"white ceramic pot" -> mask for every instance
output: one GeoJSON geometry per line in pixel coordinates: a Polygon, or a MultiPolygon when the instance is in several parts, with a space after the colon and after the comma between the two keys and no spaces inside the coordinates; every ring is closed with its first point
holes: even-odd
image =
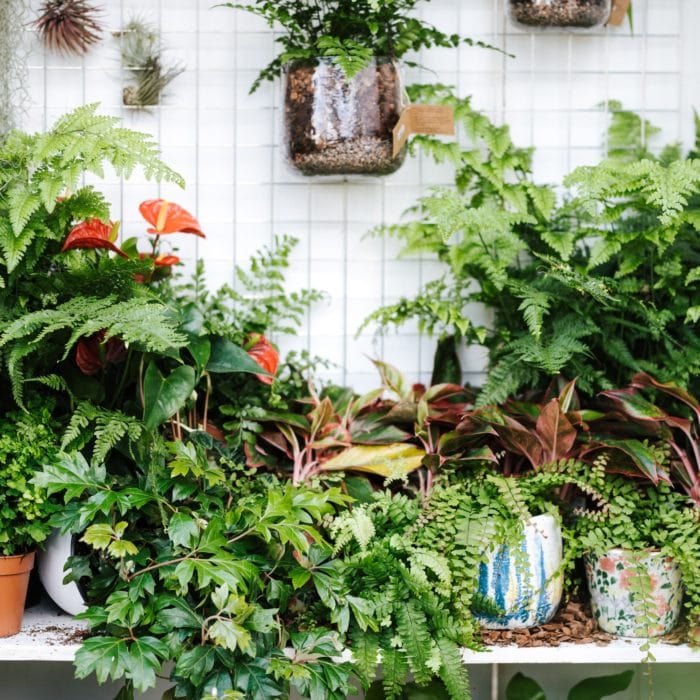
{"type": "Polygon", "coordinates": [[[479,593],[503,611],[502,615],[495,616],[483,615],[477,617],[485,629],[513,629],[530,627],[543,624],[549,621],[557,611],[563,591],[562,550],[562,536],[558,521],[551,514],[533,516],[523,527],[523,535],[516,552],[509,545],[497,545],[488,553],[488,562],[480,564],[479,593]]]}
{"type": "Polygon", "coordinates": [[[67,613],[74,615],[79,613],[86,609],[85,601],[79,587],[75,582],[62,583],[69,570],[63,570],[68,558],[74,554],[74,534],[61,534],[59,530],[55,529],[46,541],[45,550],[40,553],[38,560],[38,571],[41,582],[50,598],[67,613]]]}
{"type": "Polygon", "coordinates": [[[658,551],[636,552],[615,548],[600,556],[590,554],[585,557],[585,566],[593,614],[599,626],[603,631],[622,637],[653,637],[669,633],[676,626],[681,611],[683,594],[680,569],[674,560],[658,551]],[[634,576],[648,574],[653,602],[646,611],[646,620],[642,623],[643,602],[639,600],[633,590],[634,576]]]}

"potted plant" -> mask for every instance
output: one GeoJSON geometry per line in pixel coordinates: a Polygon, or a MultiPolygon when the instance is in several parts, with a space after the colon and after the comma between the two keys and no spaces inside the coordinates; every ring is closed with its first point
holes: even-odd
{"type": "Polygon", "coordinates": [[[0,637],[12,636],[20,630],[30,573],[33,568],[37,546],[44,542],[50,531],[49,519],[52,511],[45,490],[31,481],[45,462],[53,460],[56,454],[58,441],[57,426],[51,415],[52,404],[35,400],[29,404],[26,411],[9,411],[0,417],[0,585],[0,637]]]}
{"type": "Polygon", "coordinates": [[[408,52],[436,46],[455,47],[463,40],[456,34],[446,34],[410,13],[424,0],[391,0],[383,2],[372,0],[324,0],[320,2],[287,0],[272,3],[265,0],[224,3],[229,7],[245,10],[261,17],[271,26],[281,26],[285,32],[276,39],[282,50],[261,72],[252,87],[253,92],[265,80],[271,80],[285,72],[284,115],[285,143],[288,163],[304,175],[358,174],[385,175],[399,168],[405,158],[405,150],[394,156],[392,130],[398,121],[405,103],[398,61],[408,52]]]}
{"type": "Polygon", "coordinates": [[[610,16],[611,6],[611,0],[507,0],[506,5],[507,16],[514,25],[527,30],[538,29],[564,29],[568,30],[577,29],[589,30],[602,27],[607,21],[610,16]]]}
{"type": "Polygon", "coordinates": [[[605,497],[605,509],[592,517],[581,517],[574,523],[575,541],[585,553],[586,572],[594,617],[604,631],[623,637],[644,637],[648,642],[642,648],[648,650],[649,638],[666,634],[674,628],[681,613],[683,594],[691,628],[697,625],[699,612],[698,565],[697,556],[700,546],[700,530],[697,523],[697,510],[686,498],[663,483],[656,486],[641,484],[623,477],[602,474],[597,486],[605,497]]]}
{"type": "MultiPolygon", "coordinates": [[[[630,670],[611,675],[586,678],[573,686],[567,695],[567,700],[598,700],[621,692],[629,688],[635,673],[630,670]]],[[[535,680],[518,672],[510,680],[506,688],[506,700],[547,700],[544,691],[535,680]]]]}

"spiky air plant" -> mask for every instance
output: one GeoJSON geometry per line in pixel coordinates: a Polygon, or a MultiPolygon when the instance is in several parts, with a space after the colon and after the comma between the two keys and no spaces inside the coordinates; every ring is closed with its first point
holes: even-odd
{"type": "Polygon", "coordinates": [[[28,98],[26,86],[27,64],[26,60],[27,50],[25,39],[25,30],[27,18],[28,4],[26,0],[1,0],[0,5],[0,82],[0,141],[2,141],[7,133],[17,126],[18,118],[22,113],[28,98]]]}
{"type": "Polygon", "coordinates": [[[119,34],[121,41],[121,51],[122,67],[133,77],[133,83],[123,89],[123,101],[125,105],[140,108],[158,105],[163,91],[174,79],[184,71],[184,67],[175,64],[168,66],[164,65],[162,58],[163,49],[158,31],[151,25],[139,19],[132,19],[119,34]]]}
{"type": "Polygon", "coordinates": [[[46,0],[42,5],[40,10],[41,14],[34,23],[47,48],[64,54],[82,56],[95,44],[100,40],[104,29],[99,21],[100,9],[83,0],[46,0]]]}

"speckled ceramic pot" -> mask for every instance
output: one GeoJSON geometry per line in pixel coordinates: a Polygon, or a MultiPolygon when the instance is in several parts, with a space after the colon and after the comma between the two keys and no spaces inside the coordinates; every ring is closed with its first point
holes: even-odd
{"type": "Polygon", "coordinates": [[[535,626],[548,622],[555,614],[560,602],[563,588],[562,555],[562,538],[559,524],[553,516],[546,514],[533,517],[523,526],[523,536],[518,550],[504,545],[496,546],[489,554],[488,562],[480,564],[479,593],[505,612],[499,616],[479,615],[481,626],[488,629],[515,629],[535,626]]]}
{"type": "Polygon", "coordinates": [[[669,633],[677,623],[682,603],[681,570],[671,557],[663,556],[659,551],[649,551],[636,554],[624,549],[611,549],[604,556],[588,555],[584,560],[593,614],[599,626],[603,631],[622,637],[652,637],[669,633]],[[638,619],[639,614],[636,596],[629,588],[635,575],[635,562],[638,555],[641,567],[650,574],[654,607],[648,611],[651,624],[640,625],[638,619]]]}

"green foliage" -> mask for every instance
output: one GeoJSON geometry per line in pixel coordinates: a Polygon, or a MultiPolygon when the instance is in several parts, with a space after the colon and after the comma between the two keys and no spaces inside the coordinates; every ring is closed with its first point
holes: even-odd
{"type": "Polygon", "coordinates": [[[45,540],[51,529],[48,523],[51,510],[44,489],[32,482],[35,473],[56,456],[58,441],[57,426],[51,415],[52,404],[33,402],[29,407],[29,412],[16,411],[10,412],[0,419],[0,554],[5,555],[22,554],[34,550],[37,544],[45,540]]]}
{"type": "Polygon", "coordinates": [[[351,663],[337,661],[342,636],[352,623],[362,630],[372,623],[370,602],[350,593],[318,527],[348,500],[335,488],[322,492],[255,478],[224,458],[217,464],[192,444],[171,444],[172,459],[158,470],[155,490],[137,476],[113,475],[89,464],[79,455],[59,459],[38,475],[36,482],[51,493],[63,493],[67,504],[55,522],[65,529],[84,532],[82,539],[93,552],[73,559],[73,571],[91,572],[86,585],[91,606],[82,616],[90,625],[92,633],[76,655],[76,676],[83,678],[94,673],[99,681],[123,679],[138,692],[153,686],[164,664],[170,664],[177,697],[199,700],[207,693],[233,691],[247,698],[286,697],[292,686],[304,697],[340,700],[350,694],[351,663]],[[293,650],[291,658],[283,652],[288,644],[293,650]]]}
{"type": "Polygon", "coordinates": [[[321,56],[332,57],[349,78],[365,68],[373,56],[386,56],[399,59],[408,52],[433,47],[456,47],[462,42],[487,48],[494,48],[484,43],[462,38],[457,34],[447,34],[411,13],[425,0],[247,0],[243,2],[226,2],[223,6],[250,12],[264,19],[270,27],[282,26],[285,33],[275,39],[281,47],[280,54],[263,69],[253,84],[251,92],[256,90],[264,80],[271,80],[280,75],[285,64],[290,60],[311,59],[321,56]]]}
{"type": "Polygon", "coordinates": [[[462,662],[459,646],[470,642],[461,626],[453,616],[449,607],[451,578],[448,561],[430,548],[418,546],[412,539],[412,531],[421,520],[417,500],[385,492],[376,494],[372,503],[354,506],[352,511],[339,515],[332,528],[338,549],[342,552],[342,566],[352,593],[369,600],[374,616],[384,631],[379,634],[373,627],[363,631],[359,626],[351,627],[353,650],[360,649],[358,669],[366,683],[374,676],[377,649],[381,652],[384,696],[391,699],[406,697],[405,683],[408,672],[412,674],[418,686],[424,686],[437,676],[445,683],[451,698],[465,700],[470,697],[467,674],[462,662]],[[369,522],[372,526],[357,528],[357,522],[369,522]],[[364,514],[358,519],[358,510],[364,514]]]}
{"type": "Polygon", "coordinates": [[[422,332],[443,337],[454,335],[470,344],[486,345],[489,355],[488,377],[477,402],[482,405],[497,403],[531,388],[543,390],[555,376],[577,377],[579,387],[587,394],[624,385],[635,372],[642,371],[696,390],[700,361],[700,340],[695,323],[700,316],[694,298],[700,259],[697,232],[700,227],[700,160],[682,157],[677,146],[669,146],[657,156],[646,145],[655,128],[615,103],[607,144],[609,158],[595,166],[579,167],[564,180],[568,197],[558,206],[554,188],[535,184],[531,170],[532,151],[512,144],[507,126],[497,126],[471,107],[469,99],[458,99],[442,86],[413,86],[413,99],[451,105],[468,138],[466,144],[446,143],[431,136],[417,136],[412,147],[454,167],[454,187],[436,189],[420,199],[409,222],[379,228],[375,234],[398,237],[404,244],[404,254],[433,254],[444,264],[444,276],[427,284],[414,298],[404,298],[371,314],[363,326],[376,323],[382,331],[414,319],[422,332]],[[482,327],[469,318],[468,309],[473,304],[482,305],[494,319],[482,327]]]}
{"type": "MultiPolygon", "coordinates": [[[[629,688],[635,673],[631,670],[612,675],[587,678],[572,687],[566,700],[598,700],[623,691],[629,688]]],[[[546,700],[545,693],[536,681],[518,672],[510,680],[506,689],[506,700],[546,700]]]]}

